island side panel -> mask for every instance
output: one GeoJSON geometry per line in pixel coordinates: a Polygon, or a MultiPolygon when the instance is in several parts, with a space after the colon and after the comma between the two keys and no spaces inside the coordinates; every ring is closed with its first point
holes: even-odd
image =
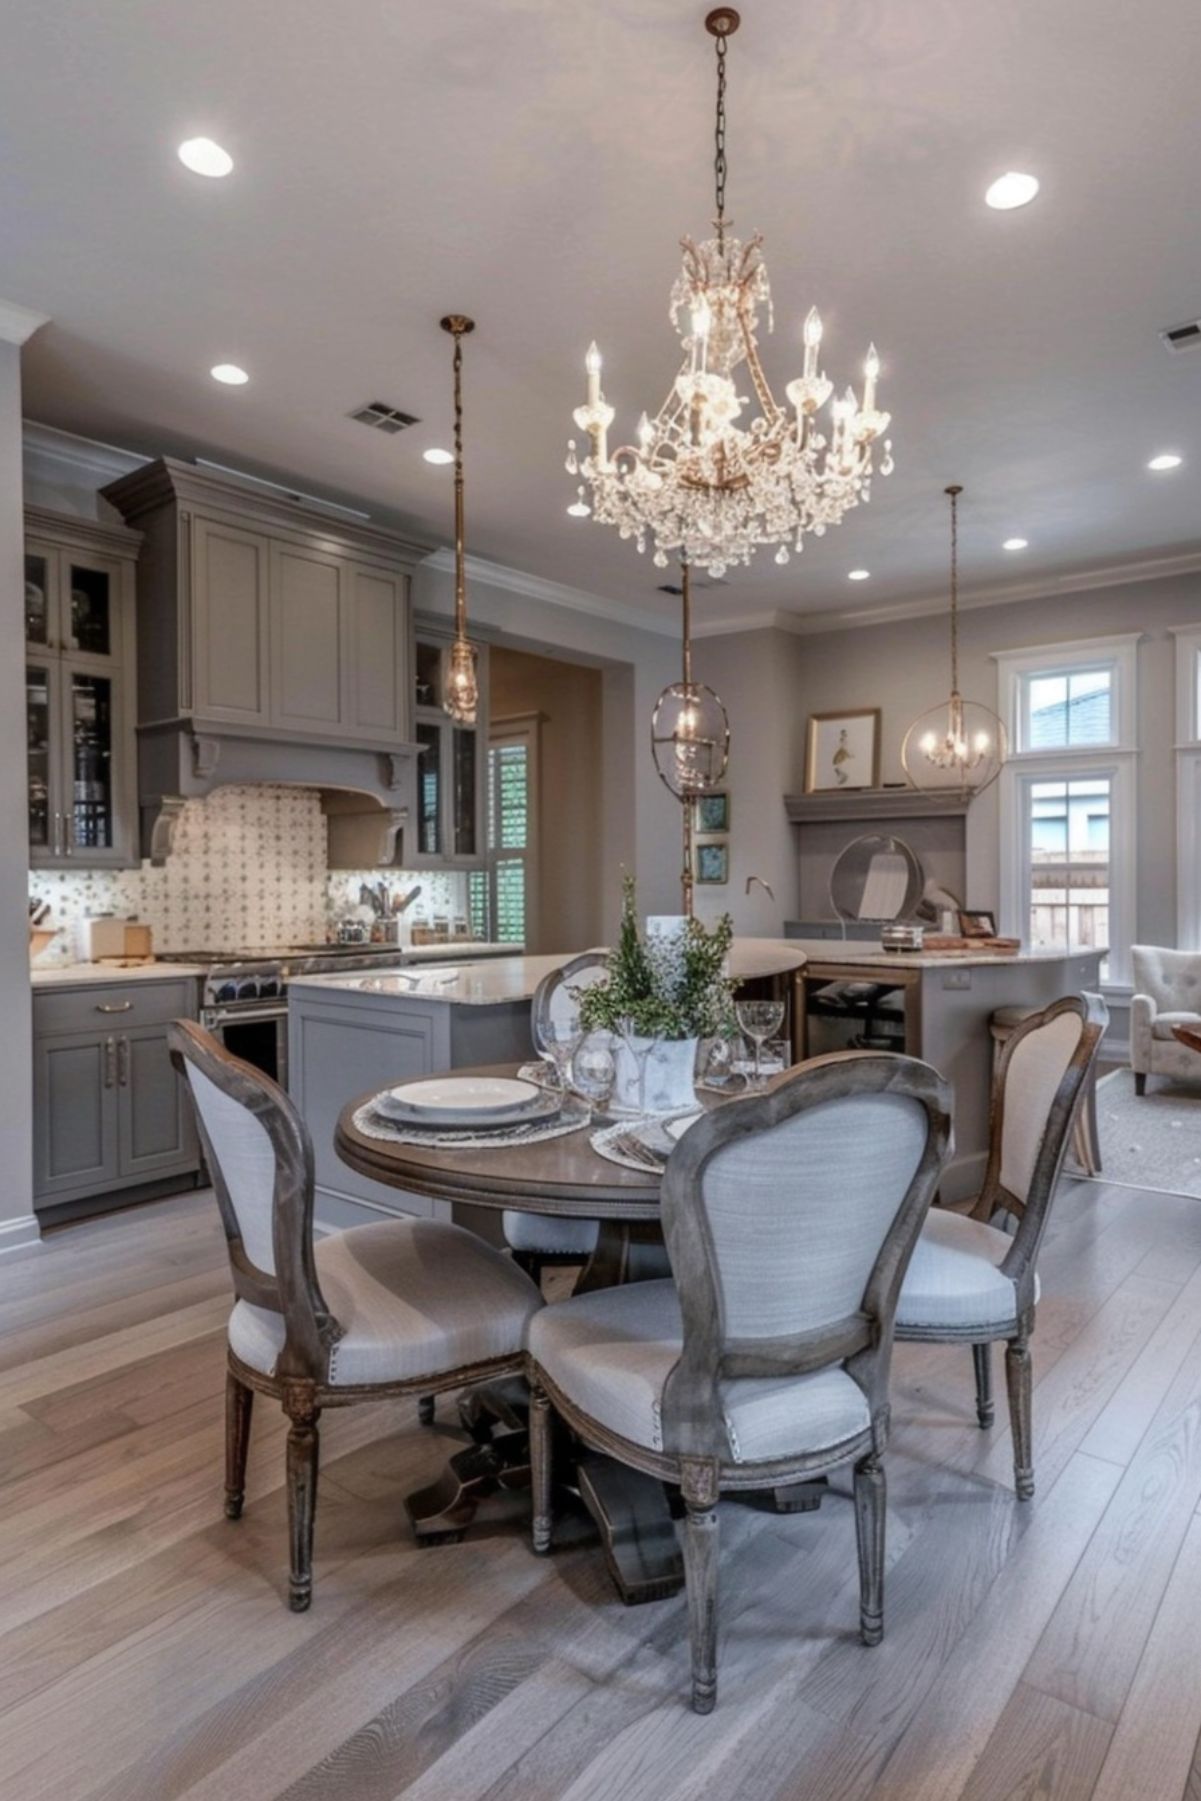
{"type": "Polygon", "coordinates": [[[1078,953],[1058,959],[1014,960],[1010,963],[981,965],[965,963],[922,970],[922,1057],[953,1084],[955,1148],[940,1187],[942,1198],[953,1201],[979,1192],[987,1160],[993,1048],[989,1024],[993,1010],[1002,1007],[1043,1007],[1066,995],[1099,990],[1100,953],[1078,953]]]}

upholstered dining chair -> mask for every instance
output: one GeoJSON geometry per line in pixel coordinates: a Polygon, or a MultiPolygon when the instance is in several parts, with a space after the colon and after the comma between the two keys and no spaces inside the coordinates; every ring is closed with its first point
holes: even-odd
{"type": "MultiPolygon", "coordinates": [[[[595,1247],[599,1229],[597,1221],[563,1219],[506,1209],[502,1222],[505,1239],[515,1258],[535,1281],[539,1281],[544,1267],[587,1262],[595,1247]]],[[[546,976],[538,985],[531,1002],[531,1031],[537,1048],[541,1024],[551,1021],[567,1023],[578,1019],[578,1000],[575,991],[592,986],[607,974],[608,951],[592,950],[578,956],[546,976]]]]}
{"type": "Polygon", "coordinates": [[[225,1232],[236,1299],[228,1324],[225,1511],[230,1520],[241,1516],[253,1397],[257,1391],[279,1400],[290,1421],[286,1457],[290,1553],[289,1605],[296,1612],[309,1608],[312,1590],[312,1551],[318,1468],[318,1421],[323,1408],[442,1390],[521,1369],[525,1327],[542,1303],[537,1287],[508,1257],[458,1226],[421,1219],[398,1219],[313,1238],[313,1153],[307,1128],[287,1095],[265,1074],[227,1053],[214,1038],[190,1022],[176,1021],[168,1029],[172,1060],[187,1082],[225,1232]]]}
{"type": "Polygon", "coordinates": [[[528,1330],[534,1549],[551,1549],[552,1407],[591,1448],[680,1487],[685,1505],[684,1555],[692,1651],[692,1706],[703,1714],[716,1704],[717,1499],[724,1492],[779,1489],[853,1460],[862,1642],[874,1646],[882,1636],[888,1386],[894,1308],[903,1275],[937,1182],[949,1140],[950,1091],[936,1071],[915,1060],[877,1052],[848,1052],[812,1060],[778,1080],[768,1092],[730,1101],[700,1117],[668,1159],[662,1190],[662,1221],[674,1279],[643,1281],[570,1298],[533,1314],[528,1330]]]}
{"type": "Polygon", "coordinates": [[[989,1151],[982,1190],[968,1213],[935,1207],[928,1216],[904,1281],[897,1309],[896,1337],[906,1341],[971,1343],[975,1365],[978,1423],[984,1430],[992,1425],[991,1345],[1006,1342],[1006,1379],[1014,1452],[1015,1490],[1020,1501],[1034,1495],[1031,1340],[1039,1291],[1036,1263],[1068,1145],[1089,1084],[1109,1015],[1102,997],[1088,993],[1061,999],[1017,1025],[1003,1044],[993,1078],[989,1151]]]}

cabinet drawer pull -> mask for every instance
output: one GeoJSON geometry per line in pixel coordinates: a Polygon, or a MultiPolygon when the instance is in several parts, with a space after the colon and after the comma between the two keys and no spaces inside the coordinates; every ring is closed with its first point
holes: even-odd
{"type": "Polygon", "coordinates": [[[129,999],[116,1003],[96,1003],[96,1011],[104,1014],[115,1014],[122,1013],[132,1010],[134,1003],[129,999]]]}

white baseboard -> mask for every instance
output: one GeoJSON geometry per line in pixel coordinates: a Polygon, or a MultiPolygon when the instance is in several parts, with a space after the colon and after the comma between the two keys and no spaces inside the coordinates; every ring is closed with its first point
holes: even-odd
{"type": "Polygon", "coordinates": [[[32,1213],[0,1222],[0,1257],[22,1254],[40,1250],[42,1246],[40,1226],[36,1214],[32,1213]]]}

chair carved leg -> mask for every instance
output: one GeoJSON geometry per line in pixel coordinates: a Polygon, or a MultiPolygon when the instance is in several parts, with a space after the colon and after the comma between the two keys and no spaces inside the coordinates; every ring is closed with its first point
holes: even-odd
{"type": "Polygon", "coordinates": [[[718,1578],[718,1517],[715,1503],[706,1505],[688,1501],[684,1532],[684,1561],[691,1644],[691,1705],[696,1714],[712,1713],[716,1702],[716,1645],[718,1578]]]}
{"type": "Polygon", "coordinates": [[[433,1425],[435,1418],[435,1395],[421,1395],[418,1400],[418,1420],[421,1425],[433,1425]]]}
{"type": "Polygon", "coordinates": [[[246,1466],[250,1436],[254,1391],[239,1380],[232,1370],[227,1370],[225,1422],[226,1426],[225,1514],[231,1521],[240,1518],[243,1510],[246,1466]]]}
{"type": "Polygon", "coordinates": [[[284,1405],[291,1423],[286,1450],[286,1474],[290,1551],[289,1605],[292,1611],[306,1611],[312,1602],[312,1558],[318,1470],[319,1440],[317,1425],[320,1413],[310,1388],[298,1385],[285,1394],[284,1405]]]}
{"type": "Polygon", "coordinates": [[[535,1385],[530,1391],[529,1406],[529,1434],[532,1500],[532,1542],[535,1555],[548,1555],[552,1547],[553,1521],[552,1496],[553,1468],[553,1414],[549,1396],[535,1385]]]}
{"type": "Polygon", "coordinates": [[[1146,1090],[1146,1082],[1147,1078],[1145,1072],[1135,1072],[1135,1088],[1136,1096],[1140,1097],[1145,1096],[1146,1090]]]}
{"type": "Polygon", "coordinates": [[[1032,1364],[1027,1334],[1023,1332],[1006,1346],[1006,1375],[1014,1453],[1014,1473],[1017,1498],[1022,1501],[1032,1498],[1034,1491],[1032,1432],[1032,1364]]]}
{"type": "Polygon", "coordinates": [[[857,1544],[860,1575],[860,1632],[863,1645],[871,1647],[879,1644],[883,1635],[883,1588],[885,1551],[886,1479],[882,1460],[874,1451],[859,1462],[854,1469],[854,1496],[857,1544]]]}
{"type": "Polygon", "coordinates": [[[981,1429],[988,1429],[993,1425],[995,1412],[992,1389],[991,1343],[974,1343],[972,1347],[976,1385],[976,1404],[978,1423],[981,1429]]]}

